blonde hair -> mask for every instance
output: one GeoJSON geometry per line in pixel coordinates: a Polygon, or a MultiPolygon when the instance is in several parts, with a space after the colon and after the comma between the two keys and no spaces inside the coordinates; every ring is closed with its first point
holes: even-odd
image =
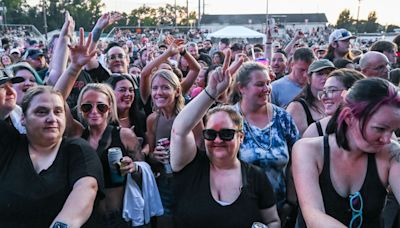
{"type": "MultiPolygon", "coordinates": [[[[178,95],[175,99],[175,105],[173,110],[175,115],[177,115],[183,108],[185,104],[184,98],[182,94],[182,91],[179,79],[173,72],[169,70],[165,70],[161,69],[161,70],[156,71],[153,76],[151,81],[151,85],[152,85],[155,78],[160,77],[168,81],[168,82],[172,87],[176,92],[177,90],[178,95]],[[179,94],[178,92],[179,90],[179,94]]],[[[154,108],[157,109],[157,107],[154,108]]]]}
{"type": "Polygon", "coordinates": [[[85,93],[92,90],[106,95],[108,99],[110,104],[109,103],[110,112],[108,116],[108,122],[119,123],[117,111],[117,107],[116,100],[114,93],[114,92],[110,86],[106,84],[100,83],[89,83],[84,87],[79,95],[77,103],[78,105],[78,117],[81,122],[85,122],[84,117],[83,119],[82,112],[80,107],[82,100],[82,99],[85,93]]]}

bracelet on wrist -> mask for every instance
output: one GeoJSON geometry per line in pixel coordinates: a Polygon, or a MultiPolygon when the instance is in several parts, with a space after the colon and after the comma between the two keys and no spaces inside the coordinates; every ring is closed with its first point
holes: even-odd
{"type": "Polygon", "coordinates": [[[204,91],[208,97],[214,101],[216,101],[216,98],[211,95],[205,88],[204,91]]]}
{"type": "Polygon", "coordinates": [[[186,49],[182,49],[184,50],[180,52],[180,55],[183,56],[186,54],[186,49]]]}

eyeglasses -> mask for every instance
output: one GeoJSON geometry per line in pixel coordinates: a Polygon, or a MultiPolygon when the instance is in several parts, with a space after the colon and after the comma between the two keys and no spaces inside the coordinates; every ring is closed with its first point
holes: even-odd
{"type": "Polygon", "coordinates": [[[330,90],[326,90],[318,91],[317,96],[317,97],[320,101],[325,95],[326,97],[327,98],[332,98],[334,93],[336,92],[340,92],[344,90],[342,89],[328,89],[330,90]]]}
{"type": "Polygon", "coordinates": [[[363,200],[361,195],[360,192],[356,192],[356,193],[350,195],[349,197],[349,201],[350,207],[352,211],[352,218],[349,225],[349,228],[354,228],[352,227],[360,228],[362,224],[363,220],[362,212],[363,210],[363,200]]]}
{"type": "Polygon", "coordinates": [[[234,129],[222,129],[219,131],[218,131],[211,129],[204,129],[203,131],[203,135],[204,139],[211,141],[215,140],[218,135],[220,139],[224,141],[230,141],[233,139],[236,132],[240,132],[242,130],[234,129]]]}
{"type": "MultiPolygon", "coordinates": [[[[97,111],[103,114],[105,113],[109,110],[109,106],[107,104],[101,103],[97,103],[96,106],[97,111]]],[[[87,113],[91,112],[94,106],[93,104],[89,103],[85,103],[80,106],[81,110],[83,113],[87,113]]]]}
{"type": "Polygon", "coordinates": [[[117,60],[117,59],[121,60],[125,58],[125,54],[120,53],[118,54],[113,54],[109,56],[108,57],[109,60],[117,60]]]}

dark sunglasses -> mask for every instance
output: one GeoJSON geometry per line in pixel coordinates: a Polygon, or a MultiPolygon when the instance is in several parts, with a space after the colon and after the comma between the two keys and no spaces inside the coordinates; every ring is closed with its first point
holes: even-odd
{"type": "MultiPolygon", "coordinates": [[[[101,113],[105,113],[109,110],[109,106],[107,104],[101,103],[97,103],[96,105],[97,111],[101,113]]],[[[94,106],[93,104],[89,103],[85,103],[80,106],[81,110],[83,113],[87,113],[91,112],[94,106]]]]}
{"type": "Polygon", "coordinates": [[[229,141],[233,139],[236,132],[240,132],[240,130],[234,129],[222,129],[219,131],[218,131],[211,129],[204,129],[203,131],[203,135],[204,139],[211,141],[215,140],[218,135],[220,139],[224,141],[229,141]]]}

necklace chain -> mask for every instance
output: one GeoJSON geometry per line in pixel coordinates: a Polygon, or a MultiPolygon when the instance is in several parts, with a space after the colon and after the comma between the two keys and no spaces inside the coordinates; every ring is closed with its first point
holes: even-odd
{"type": "MultiPolygon", "coordinates": [[[[272,139],[271,128],[272,124],[268,123],[269,124],[268,131],[269,140],[269,144],[267,147],[262,144],[262,143],[258,141],[251,127],[249,122],[243,112],[242,111],[240,103],[239,105],[239,110],[241,115],[243,116],[245,128],[247,129],[250,135],[250,136],[258,147],[261,148],[266,151],[269,151],[272,145],[272,139]]],[[[268,107],[267,110],[267,121],[269,120],[269,116],[268,107]]],[[[272,121],[272,117],[271,119],[270,123],[272,121]]]]}

